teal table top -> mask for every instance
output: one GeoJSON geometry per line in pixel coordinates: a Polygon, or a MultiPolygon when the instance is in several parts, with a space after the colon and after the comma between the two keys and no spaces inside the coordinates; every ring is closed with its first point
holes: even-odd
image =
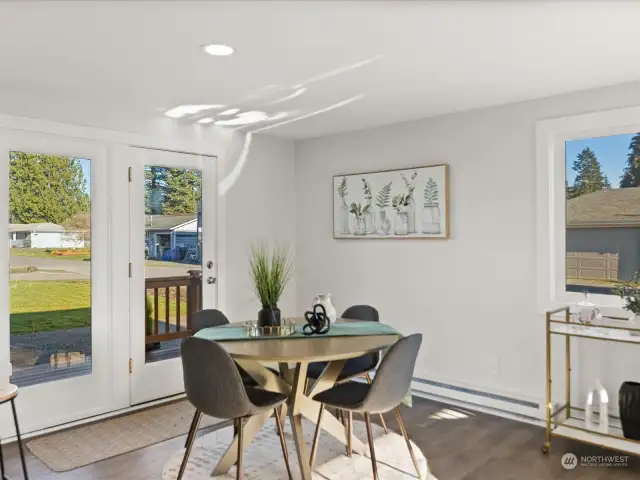
{"type": "Polygon", "coordinates": [[[252,333],[245,327],[241,325],[234,325],[206,328],[201,330],[193,336],[218,341],[243,341],[277,339],[295,339],[331,337],[345,337],[379,335],[400,335],[399,332],[389,325],[377,322],[351,321],[344,322],[338,321],[332,325],[328,333],[317,335],[304,335],[303,330],[304,323],[295,324],[295,331],[285,334],[279,335],[273,334],[263,335],[252,333]]]}

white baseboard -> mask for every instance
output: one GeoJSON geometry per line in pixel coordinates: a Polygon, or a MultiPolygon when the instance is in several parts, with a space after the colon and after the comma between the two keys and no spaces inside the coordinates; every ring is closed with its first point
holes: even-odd
{"type": "Polygon", "coordinates": [[[482,413],[531,424],[542,427],[545,427],[545,421],[543,420],[521,415],[515,414],[511,412],[483,406],[477,403],[471,403],[431,394],[418,391],[412,390],[413,395],[419,397],[467,410],[482,413]]]}
{"type": "Polygon", "coordinates": [[[411,385],[412,393],[416,396],[467,409],[537,425],[544,425],[544,420],[541,416],[541,406],[534,401],[514,398],[472,389],[419,378],[415,378],[411,385]]]}

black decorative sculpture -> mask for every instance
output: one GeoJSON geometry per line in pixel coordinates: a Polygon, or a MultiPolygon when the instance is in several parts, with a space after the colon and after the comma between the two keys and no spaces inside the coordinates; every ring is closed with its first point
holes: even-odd
{"type": "Polygon", "coordinates": [[[304,335],[322,334],[329,332],[331,325],[324,306],[320,304],[313,305],[313,310],[305,312],[305,318],[307,323],[303,328],[304,335]]]}

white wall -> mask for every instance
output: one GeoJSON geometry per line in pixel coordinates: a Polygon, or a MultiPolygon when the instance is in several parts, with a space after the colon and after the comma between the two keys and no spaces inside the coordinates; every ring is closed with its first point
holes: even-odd
{"type": "Polygon", "coordinates": [[[424,340],[415,374],[424,378],[542,403],[544,392],[544,321],[536,312],[535,159],[535,121],[543,118],[640,104],[640,83],[621,86],[421,120],[371,130],[304,141],[296,144],[295,176],[297,193],[297,310],[305,310],[316,292],[332,291],[338,311],[354,303],[371,303],[379,309],[382,319],[406,333],[423,332],[424,340]],[[332,235],[332,175],[439,163],[450,163],[451,240],[333,240],[332,235]]]}
{"type": "MultiPolygon", "coordinates": [[[[289,246],[293,255],[295,251],[295,223],[294,150],[292,142],[268,136],[254,135],[249,146],[247,159],[237,180],[224,196],[226,233],[226,282],[218,287],[223,289],[226,301],[223,307],[228,316],[235,321],[255,320],[260,306],[253,293],[248,275],[248,256],[252,242],[265,240],[270,245],[280,244],[289,246]]],[[[284,316],[296,316],[296,285],[295,274],[278,306],[284,316]]],[[[235,145],[233,157],[235,165],[241,145],[235,145]]]]}

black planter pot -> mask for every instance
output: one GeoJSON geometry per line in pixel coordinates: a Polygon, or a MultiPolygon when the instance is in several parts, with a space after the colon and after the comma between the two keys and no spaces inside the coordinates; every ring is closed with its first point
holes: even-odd
{"type": "Polygon", "coordinates": [[[271,327],[280,326],[281,322],[280,310],[275,306],[267,306],[263,305],[263,307],[258,313],[258,327],[271,327]]]}
{"type": "Polygon", "coordinates": [[[625,438],[636,440],[640,440],[640,383],[628,381],[622,384],[619,390],[619,413],[625,438]]]}

